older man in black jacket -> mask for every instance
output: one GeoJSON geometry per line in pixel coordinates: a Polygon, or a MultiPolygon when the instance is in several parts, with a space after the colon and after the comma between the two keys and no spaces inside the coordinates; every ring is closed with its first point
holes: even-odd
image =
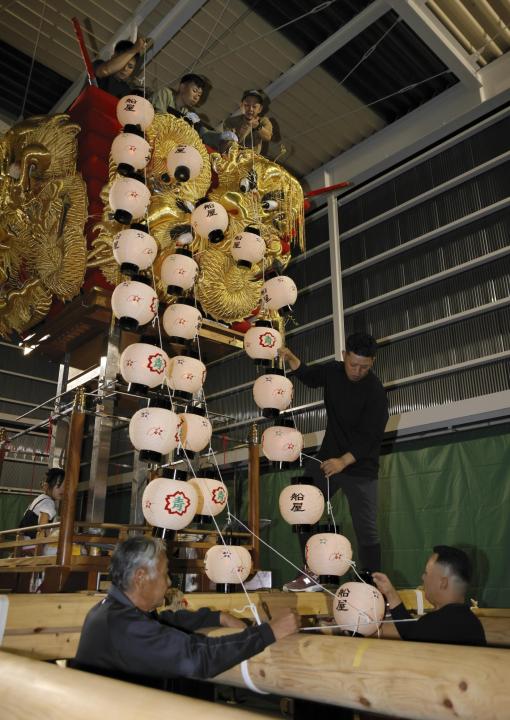
{"type": "Polygon", "coordinates": [[[166,549],[162,540],[138,536],[129,539],[118,546],[113,556],[111,569],[112,585],[106,598],[90,610],[85,620],[75,660],[71,663],[72,667],[152,686],[164,687],[166,679],[179,677],[201,679],[210,678],[256,654],[274,642],[297,631],[298,627],[296,616],[290,612],[277,620],[247,628],[243,622],[226,613],[212,611],[204,607],[197,611],[157,612],[156,608],[162,605],[169,584],[166,549]],[[213,638],[194,633],[199,628],[222,626],[239,629],[239,633],[213,638]]]}

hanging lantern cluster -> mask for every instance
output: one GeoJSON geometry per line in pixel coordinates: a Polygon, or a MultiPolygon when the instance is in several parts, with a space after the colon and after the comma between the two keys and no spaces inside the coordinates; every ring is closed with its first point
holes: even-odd
{"type": "Polygon", "coordinates": [[[120,270],[122,274],[131,275],[137,274],[141,271],[150,268],[155,259],[157,254],[158,248],[157,244],[153,237],[149,234],[147,226],[141,223],[133,223],[129,229],[123,230],[116,234],[113,239],[113,254],[116,261],[120,266],[120,270]]]}
{"type": "Polygon", "coordinates": [[[169,176],[179,183],[187,182],[194,179],[199,176],[203,165],[202,157],[196,148],[189,145],[185,145],[179,144],[168,153],[166,162],[169,176]]]}
{"type": "Polygon", "coordinates": [[[112,158],[117,165],[117,176],[111,186],[109,194],[109,203],[114,213],[114,218],[117,222],[127,225],[144,217],[150,201],[151,194],[145,184],[142,172],[150,160],[151,150],[149,145],[143,136],[144,131],[150,126],[154,117],[154,109],[149,101],[142,97],[129,95],[120,99],[117,108],[117,117],[124,130],[115,138],[112,144],[111,153],[112,158]]]}
{"type": "Polygon", "coordinates": [[[261,262],[266,252],[266,245],[260,234],[260,230],[254,227],[248,226],[243,232],[235,236],[231,245],[231,253],[238,266],[242,267],[251,268],[253,264],[261,262]]]}
{"type": "Polygon", "coordinates": [[[278,349],[282,347],[282,338],[280,333],[272,327],[270,322],[265,320],[258,320],[253,327],[246,332],[244,338],[244,348],[249,357],[255,360],[256,364],[269,366],[277,357],[278,349]]]}
{"type": "Polygon", "coordinates": [[[182,355],[171,357],[169,362],[168,371],[168,385],[174,392],[174,396],[186,400],[191,400],[194,394],[199,392],[202,388],[206,377],[206,367],[201,361],[193,357],[182,355]]]}
{"type": "Polygon", "coordinates": [[[288,311],[295,302],[297,298],[297,288],[294,282],[290,277],[277,275],[271,278],[265,282],[262,288],[262,301],[263,307],[269,310],[279,310],[288,311]]]}
{"type": "Polygon", "coordinates": [[[347,582],[340,586],[336,592],[333,604],[333,612],[336,623],[343,626],[344,632],[352,634],[356,633],[367,637],[375,634],[379,628],[385,613],[385,603],[384,598],[378,589],[371,585],[361,582],[347,582]]]}
{"type": "Polygon", "coordinates": [[[171,341],[175,340],[180,341],[191,341],[196,337],[200,329],[202,322],[202,316],[199,310],[195,307],[193,299],[180,299],[179,301],[167,307],[163,315],[162,321],[164,329],[171,341]]]}
{"type": "Polygon", "coordinates": [[[178,446],[179,440],[180,417],[170,409],[170,402],[161,400],[151,402],[151,406],[138,410],[132,417],[129,426],[129,436],[133,445],[140,453],[139,457],[141,461],[161,463],[164,456],[165,456],[178,446]]]}
{"type": "Polygon", "coordinates": [[[257,405],[263,412],[264,417],[271,418],[278,417],[279,413],[287,409],[291,404],[293,396],[293,384],[288,378],[284,376],[284,371],[278,368],[267,368],[265,374],[256,379],[253,388],[253,394],[254,400],[257,405]]]}
{"type": "Polygon", "coordinates": [[[290,463],[296,461],[299,457],[303,448],[303,436],[297,429],[283,425],[276,425],[266,429],[262,436],[262,450],[266,458],[274,462],[285,462],[290,463]]]}

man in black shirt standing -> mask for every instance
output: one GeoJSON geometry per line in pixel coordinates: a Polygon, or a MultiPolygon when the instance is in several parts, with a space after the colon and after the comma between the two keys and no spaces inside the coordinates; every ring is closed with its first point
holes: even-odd
{"type": "MultiPolygon", "coordinates": [[[[487,644],[482,624],[465,603],[465,597],[472,573],[470,561],[465,552],[457,548],[441,545],[433,547],[433,553],[428,560],[422,578],[425,597],[434,607],[434,611],[423,616],[414,622],[395,622],[401,638],[408,640],[482,646],[487,644]]],[[[406,609],[393,585],[385,574],[377,572],[372,577],[379,590],[385,595],[394,620],[411,620],[412,616],[406,609]]]]}
{"type": "MultiPolygon", "coordinates": [[[[324,387],[324,400],[327,417],[327,425],[324,438],[316,458],[321,462],[310,461],[305,472],[311,476],[326,498],[328,481],[330,499],[341,487],[347,498],[358,544],[359,565],[364,570],[372,572],[380,569],[381,553],[377,525],[377,482],[380,447],[388,417],[388,405],[385,391],[381,382],[372,371],[378,345],[372,336],[357,332],[347,338],[346,349],[343,353],[343,362],[334,361],[307,366],[287,348],[280,349],[280,355],[299,379],[308,387],[324,387]]],[[[321,590],[318,580],[308,571],[284,586],[284,590],[296,592],[321,590]]],[[[303,550],[310,535],[302,534],[300,538],[303,550]]]]}

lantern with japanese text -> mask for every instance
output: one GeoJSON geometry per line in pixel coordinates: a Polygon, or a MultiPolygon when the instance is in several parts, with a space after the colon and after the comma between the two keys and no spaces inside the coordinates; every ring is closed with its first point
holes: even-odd
{"type": "Polygon", "coordinates": [[[186,182],[194,179],[199,176],[203,166],[202,158],[197,149],[189,145],[178,145],[168,153],[166,162],[168,171],[171,177],[173,177],[179,182],[186,182]]]}
{"type": "Polygon", "coordinates": [[[246,332],[244,339],[244,348],[249,357],[255,360],[256,364],[269,365],[272,360],[276,359],[278,350],[282,345],[282,341],[281,334],[271,326],[270,321],[258,320],[253,327],[246,332]]]}
{"type": "Polygon", "coordinates": [[[282,425],[277,425],[266,429],[262,436],[262,451],[266,458],[274,462],[293,462],[298,459],[303,448],[304,443],[302,434],[295,428],[282,425]]]}
{"type": "Polygon", "coordinates": [[[318,533],[309,538],[305,550],[305,558],[307,567],[315,574],[320,575],[341,576],[345,574],[351,566],[352,554],[352,548],[350,542],[345,536],[335,533],[318,533]]]}
{"type": "Polygon", "coordinates": [[[140,453],[139,457],[141,461],[161,463],[163,457],[177,447],[179,439],[178,429],[180,424],[179,416],[171,410],[165,407],[159,407],[151,405],[136,412],[131,419],[129,426],[129,436],[133,445],[140,453]]]}
{"type": "Polygon", "coordinates": [[[117,105],[116,112],[119,123],[123,126],[133,126],[137,127],[142,131],[148,129],[154,118],[154,109],[151,103],[144,98],[136,95],[129,95],[121,98],[117,105]]]}
{"type": "Polygon", "coordinates": [[[165,258],[161,266],[161,280],[164,286],[167,286],[167,294],[179,294],[192,288],[195,282],[198,272],[198,265],[192,257],[190,251],[181,250],[165,258]]]}
{"type": "Polygon", "coordinates": [[[113,140],[111,148],[111,155],[113,160],[117,165],[117,171],[120,175],[127,176],[144,169],[149,161],[151,154],[150,144],[141,136],[137,133],[123,131],[113,140]]]}
{"type": "Polygon", "coordinates": [[[285,487],[281,492],[279,498],[279,506],[280,512],[284,520],[291,525],[313,525],[319,521],[323,513],[325,505],[324,496],[320,489],[314,485],[302,483],[298,483],[285,487]]]}
{"type": "Polygon", "coordinates": [[[293,305],[297,298],[297,289],[293,280],[287,276],[276,276],[266,281],[262,288],[262,301],[266,308],[270,310],[276,310],[293,305]]]}
{"type": "Polygon", "coordinates": [[[189,407],[186,413],[180,413],[181,424],[180,433],[180,440],[184,449],[193,452],[199,452],[208,446],[210,442],[212,434],[212,427],[209,419],[204,416],[205,412],[204,408],[193,407],[189,407]]]}
{"type": "Polygon", "coordinates": [[[192,521],[195,514],[198,500],[195,488],[189,482],[162,477],[149,482],[142,496],[142,511],[147,522],[151,525],[169,530],[180,530],[188,526],[192,521]]]}
{"type": "Polygon", "coordinates": [[[250,554],[247,549],[242,546],[226,545],[215,545],[208,549],[205,556],[205,571],[209,579],[216,584],[232,584],[244,582],[251,572],[252,560],[250,554]]]}
{"type": "Polygon", "coordinates": [[[219,203],[203,198],[195,203],[195,208],[191,214],[191,224],[196,234],[203,238],[207,239],[212,243],[217,243],[224,239],[224,231],[227,229],[229,220],[228,215],[224,207],[219,203]]]}
{"type": "Polygon", "coordinates": [[[195,358],[181,355],[172,357],[169,362],[168,377],[168,383],[176,396],[187,400],[192,398],[193,394],[198,392],[202,387],[205,381],[206,373],[206,367],[201,361],[195,358]]]}
{"type": "Polygon", "coordinates": [[[133,343],[126,348],[121,355],[120,360],[120,369],[122,376],[127,383],[131,385],[131,389],[135,392],[139,392],[146,393],[149,388],[155,388],[161,386],[165,380],[169,364],[169,359],[167,354],[159,347],[148,343],[133,343]]]}
{"type": "Polygon", "coordinates": [[[183,299],[176,303],[168,306],[164,312],[162,320],[165,331],[170,337],[171,340],[175,339],[180,340],[191,340],[196,337],[200,329],[202,321],[202,316],[200,312],[194,305],[194,301],[190,299],[183,299]]]}
{"type": "Polygon", "coordinates": [[[125,177],[117,176],[111,186],[109,194],[109,202],[110,206],[114,212],[114,218],[117,222],[127,225],[134,219],[140,219],[145,215],[151,196],[150,192],[146,186],[140,181],[130,177],[125,177]]]}
{"type": "Polygon", "coordinates": [[[158,250],[158,245],[152,236],[148,234],[146,225],[134,223],[129,229],[123,230],[116,234],[113,238],[113,254],[116,261],[120,266],[121,273],[129,275],[137,274],[140,270],[144,270],[150,267],[156,257],[158,250]]]}
{"type": "Polygon", "coordinates": [[[385,599],[377,588],[369,584],[361,582],[346,582],[336,591],[333,603],[333,613],[336,621],[346,633],[355,633],[366,636],[375,635],[385,614],[385,599]]]}
{"type": "Polygon", "coordinates": [[[228,492],[226,487],[222,481],[216,478],[202,477],[195,477],[188,481],[194,487],[197,492],[198,502],[196,512],[197,515],[210,516],[215,516],[222,512],[226,506],[228,498],[228,492]]]}
{"type": "Polygon", "coordinates": [[[238,266],[249,268],[263,259],[266,251],[266,246],[265,241],[261,238],[259,230],[255,227],[247,226],[243,232],[235,236],[231,245],[231,253],[238,266]]]}
{"type": "Polygon", "coordinates": [[[265,374],[260,376],[255,382],[253,388],[253,394],[254,400],[258,407],[262,409],[264,417],[278,417],[280,411],[286,410],[291,405],[293,394],[293,384],[288,378],[284,376],[284,371],[277,368],[267,369],[265,374]]]}
{"type": "Polygon", "coordinates": [[[135,276],[132,280],[123,282],[116,286],[111,297],[111,304],[113,313],[118,320],[121,327],[126,330],[136,331],[140,325],[144,325],[153,320],[157,313],[158,309],[158,298],[147,278],[139,276],[135,276]]]}

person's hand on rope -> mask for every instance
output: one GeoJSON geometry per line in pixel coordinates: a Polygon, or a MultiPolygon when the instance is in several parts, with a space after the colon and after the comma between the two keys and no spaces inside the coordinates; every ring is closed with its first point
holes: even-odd
{"type": "Polygon", "coordinates": [[[300,360],[289,348],[285,347],[281,347],[278,351],[279,356],[289,367],[293,371],[297,370],[301,364],[300,360]]]}
{"type": "Polygon", "coordinates": [[[237,618],[229,613],[224,612],[220,612],[220,624],[222,627],[236,629],[241,630],[239,631],[245,630],[247,626],[245,622],[239,618],[237,618]]]}
{"type": "Polygon", "coordinates": [[[298,632],[300,625],[300,618],[294,611],[290,611],[276,620],[272,620],[269,624],[277,641],[287,636],[298,632]]]}

